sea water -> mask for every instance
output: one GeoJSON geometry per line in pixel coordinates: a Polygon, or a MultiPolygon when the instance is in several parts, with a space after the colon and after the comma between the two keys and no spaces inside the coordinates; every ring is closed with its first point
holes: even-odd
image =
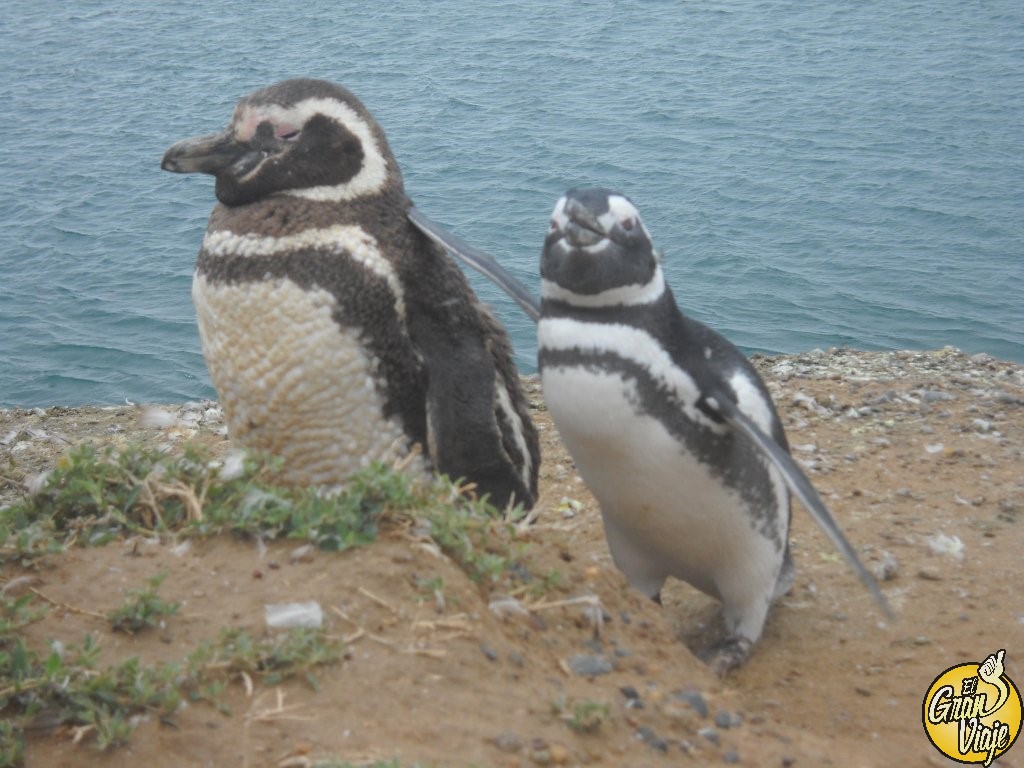
{"type": "MultiPolygon", "coordinates": [[[[210,177],[170,175],[158,169],[163,150],[181,138],[222,129],[238,97],[286,77],[318,76],[344,84],[360,96],[386,130],[412,198],[428,215],[494,255],[536,290],[538,262],[550,210],[567,187],[586,185],[614,187],[634,200],[664,257],[666,273],[682,309],[723,333],[746,351],[793,352],[839,345],[868,349],[957,347],[1024,362],[1024,5],[1019,0],[907,2],[610,0],[570,3],[511,0],[504,2],[272,3],[37,2],[6,7],[0,25],[2,119],[0,129],[0,406],[171,401],[211,396],[189,295],[193,263],[214,198],[210,177]]],[[[471,282],[511,331],[521,370],[535,371],[534,328],[510,301],[475,274],[471,282]]]]}

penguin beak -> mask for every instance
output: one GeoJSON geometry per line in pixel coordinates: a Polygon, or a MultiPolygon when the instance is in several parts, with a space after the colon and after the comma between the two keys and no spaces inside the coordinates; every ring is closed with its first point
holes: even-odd
{"type": "Polygon", "coordinates": [[[205,173],[218,176],[227,172],[238,179],[253,169],[266,157],[266,153],[252,148],[238,142],[231,131],[195,137],[177,142],[168,149],[162,159],[161,169],[177,173],[205,173]]]}
{"type": "Polygon", "coordinates": [[[569,219],[564,228],[564,235],[567,241],[575,247],[584,247],[594,245],[607,237],[600,223],[590,210],[582,203],[574,198],[569,197],[566,202],[564,212],[569,219]]]}

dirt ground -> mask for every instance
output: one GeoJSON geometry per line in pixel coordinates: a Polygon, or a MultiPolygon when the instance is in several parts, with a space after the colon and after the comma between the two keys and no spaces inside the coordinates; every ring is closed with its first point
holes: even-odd
{"type": "MultiPolygon", "coordinates": [[[[735,763],[758,766],[953,766],[929,745],[921,724],[922,698],[938,673],[1005,648],[1006,675],[1024,687],[1024,600],[1020,588],[1024,547],[1024,367],[947,349],[930,352],[865,353],[841,350],[755,359],[781,410],[793,450],[868,566],[877,573],[898,618],[889,622],[802,508],[795,506],[792,542],[798,573],[794,588],[771,612],[764,635],[748,665],[719,681],[687,650],[714,627],[716,605],[684,584],[671,584],[661,608],[632,591],[609,559],[595,502],[582,484],[541,402],[538,385],[530,383],[543,443],[542,492],[536,524],[523,531],[526,567],[536,574],[559,570],[562,579],[542,594],[514,594],[528,612],[499,615],[503,597],[473,583],[453,564],[395,529],[368,547],[292,563],[288,543],[267,547],[225,536],[193,542],[184,553],[170,542],[142,541],[73,549],[32,571],[37,589],[58,605],[29,632],[39,647],[52,637],[79,644],[87,632],[100,636],[105,660],[178,661],[227,625],[265,634],[264,604],[318,600],[331,634],[348,639],[343,662],[317,670],[318,691],[301,680],[248,691],[240,681],[228,688],[229,716],[201,703],[179,712],[172,725],[143,719],[127,745],[109,754],[72,742],[70,729],[31,731],[27,747],[28,766],[308,766],[326,757],[356,763],[395,759],[404,765],[504,767],[547,765],[653,766],[735,763]],[[109,633],[107,622],[76,609],[102,613],[121,604],[125,593],[160,571],[168,572],[159,595],[184,605],[162,630],[130,636],[109,633]],[[608,704],[608,715],[594,733],[577,733],[564,717],[580,704],[608,704]],[[610,670],[594,676],[579,674],[582,655],[610,670]],[[591,621],[597,600],[605,617],[599,628],[591,621]]],[[[210,403],[169,406],[140,422],[138,407],[0,411],[0,504],[11,502],[71,444],[143,442],[173,449],[189,438],[226,448],[219,410],[210,403]]],[[[1024,766],[1024,745],[997,760],[999,766],[1024,766]]],[[[7,566],[0,578],[5,583],[26,573],[7,566]]]]}

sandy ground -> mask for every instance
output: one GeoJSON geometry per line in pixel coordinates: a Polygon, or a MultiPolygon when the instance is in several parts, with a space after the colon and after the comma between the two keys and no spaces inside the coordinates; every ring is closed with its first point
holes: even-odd
{"type": "MultiPolygon", "coordinates": [[[[755,360],[774,394],[796,454],[869,568],[877,571],[898,619],[886,621],[860,583],[799,506],[795,510],[792,541],[798,573],[794,589],[771,612],[763,638],[746,667],[719,681],[688,651],[714,628],[716,605],[684,584],[671,584],[662,608],[633,593],[609,559],[595,503],[580,480],[543,407],[536,383],[530,384],[543,440],[542,492],[537,523],[522,533],[525,566],[533,573],[560,572],[561,580],[542,594],[515,594],[527,615],[497,615],[502,596],[473,583],[451,562],[431,553],[397,529],[365,548],[291,563],[289,543],[267,548],[225,536],[199,541],[183,554],[167,542],[131,542],[65,552],[28,572],[5,564],[0,581],[31,574],[40,593],[63,605],[29,630],[39,647],[52,637],[79,644],[88,631],[100,637],[105,660],[176,661],[229,625],[263,634],[266,603],[318,600],[333,635],[350,638],[343,662],[317,671],[318,691],[301,681],[247,691],[239,681],[227,690],[231,716],[199,703],[180,712],[171,725],[143,719],[127,745],[111,753],[72,743],[68,729],[30,732],[28,766],[306,766],[326,757],[355,763],[388,759],[438,766],[604,765],[952,766],[927,742],[921,723],[922,699],[933,678],[948,667],[1006,649],[1006,673],[1024,687],[1024,602],[1020,588],[1024,542],[1024,368],[947,349],[930,352],[867,353],[838,350],[755,360]],[[104,621],[71,608],[105,612],[160,570],[168,573],[159,594],[184,605],[163,630],[131,636],[111,634],[104,621]],[[585,703],[608,705],[608,715],[594,733],[576,733],[564,714],[585,703]],[[608,671],[594,677],[579,674],[580,656],[598,657],[608,671]],[[598,600],[606,620],[598,629],[590,619],[598,600]],[[440,596],[422,586],[441,583],[440,596]]],[[[0,504],[10,503],[71,444],[143,442],[176,450],[185,439],[199,439],[222,451],[227,445],[217,407],[208,403],[167,406],[174,424],[143,427],[136,407],[0,411],[0,504]]],[[[1024,766],[1024,746],[1017,744],[997,765],[1024,766]]]]}

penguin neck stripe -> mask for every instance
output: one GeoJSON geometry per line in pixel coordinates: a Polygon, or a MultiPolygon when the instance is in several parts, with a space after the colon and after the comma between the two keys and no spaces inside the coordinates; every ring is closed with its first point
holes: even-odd
{"type": "Polygon", "coordinates": [[[405,316],[404,291],[401,282],[392,265],[381,253],[377,241],[360,227],[352,225],[336,225],[326,228],[312,228],[293,234],[276,237],[251,234],[239,234],[226,230],[217,230],[206,232],[202,247],[208,256],[217,257],[237,256],[248,257],[265,257],[312,250],[316,251],[343,252],[376,275],[386,281],[395,298],[395,308],[401,318],[405,316]]]}
{"type": "Polygon", "coordinates": [[[688,418],[719,433],[726,431],[725,427],[705,415],[697,406],[702,394],[692,376],[676,364],[655,337],[640,329],[617,323],[583,322],[570,318],[542,318],[538,325],[538,340],[542,358],[547,352],[574,351],[584,358],[590,356],[598,357],[611,354],[642,367],[656,381],[678,398],[688,418]]]}
{"type": "Polygon", "coordinates": [[[608,289],[595,294],[580,294],[567,289],[550,280],[541,279],[541,293],[543,299],[563,302],[572,306],[589,308],[619,306],[633,306],[654,303],[662,297],[665,291],[665,284],[662,269],[658,265],[650,281],[645,284],[634,284],[608,289]]]}
{"type": "MultiPolygon", "coordinates": [[[[286,191],[288,195],[321,202],[341,202],[380,192],[386,183],[389,171],[387,161],[367,121],[348,105],[338,100],[326,98],[309,98],[301,101],[290,107],[282,107],[278,105],[262,105],[251,107],[253,113],[263,118],[269,117],[296,125],[302,125],[315,114],[322,114],[342,124],[359,139],[364,153],[363,166],[356,176],[344,183],[337,185],[328,185],[286,191]]],[[[240,122],[248,130],[254,119],[245,115],[240,122]]]]}

